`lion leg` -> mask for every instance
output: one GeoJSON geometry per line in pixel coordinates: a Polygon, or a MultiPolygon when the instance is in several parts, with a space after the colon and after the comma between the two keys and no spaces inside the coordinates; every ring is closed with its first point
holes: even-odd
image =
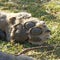
{"type": "Polygon", "coordinates": [[[10,39],[10,35],[9,28],[7,26],[5,33],[6,31],[6,39],[9,43],[10,39]]]}
{"type": "Polygon", "coordinates": [[[16,30],[14,26],[12,28],[11,26],[11,31],[10,35],[11,39],[10,41],[13,45],[15,40],[14,39],[14,34],[15,30],[16,30]]]}

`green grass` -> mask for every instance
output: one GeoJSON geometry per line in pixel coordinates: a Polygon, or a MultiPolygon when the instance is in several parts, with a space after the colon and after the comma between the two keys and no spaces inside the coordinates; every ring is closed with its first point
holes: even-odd
{"type": "MultiPolygon", "coordinates": [[[[54,51],[48,50],[52,52],[48,52],[47,48],[43,48],[42,50],[42,48],[37,50],[30,51],[26,53],[27,55],[32,56],[37,58],[37,60],[56,60],[60,59],[60,13],[59,15],[60,11],[60,2],[59,4],[60,0],[56,0],[48,2],[39,2],[39,0],[37,2],[34,0],[19,0],[19,2],[15,1],[13,3],[9,2],[7,1],[9,0],[0,0],[0,10],[4,11],[13,12],[17,12],[26,11],[31,13],[32,15],[33,16],[39,18],[41,20],[45,21],[51,31],[51,39],[46,42],[47,43],[52,46],[54,46],[53,50],[56,50],[54,51]],[[25,7],[23,7],[24,4],[25,7]]],[[[23,50],[24,48],[28,48],[33,46],[35,46],[28,43],[23,44],[17,43],[13,45],[9,42],[0,41],[0,51],[1,51],[13,54],[17,54],[23,50]]],[[[48,46],[47,44],[46,46],[48,46]]]]}

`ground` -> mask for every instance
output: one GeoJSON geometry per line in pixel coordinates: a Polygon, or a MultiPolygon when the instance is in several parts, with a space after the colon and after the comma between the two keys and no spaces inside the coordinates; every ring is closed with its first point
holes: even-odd
{"type": "MultiPolygon", "coordinates": [[[[60,58],[60,26],[59,28],[60,24],[60,0],[55,0],[47,2],[49,1],[32,0],[16,0],[18,1],[14,0],[16,1],[12,0],[12,2],[7,2],[10,0],[0,0],[0,9],[1,11],[14,12],[14,13],[24,11],[30,12],[32,15],[33,16],[39,18],[41,20],[45,21],[51,31],[51,39],[50,39],[45,43],[48,43],[44,45],[48,46],[49,44],[50,46],[54,46],[54,48],[52,47],[52,50],[50,47],[46,48],[44,48],[44,47],[37,50],[32,50],[26,53],[26,55],[33,56],[31,57],[36,57],[37,59],[38,60],[59,60],[60,58]]],[[[0,51],[1,51],[13,54],[18,54],[20,52],[25,48],[27,48],[35,46],[36,45],[31,45],[30,43],[26,43],[26,42],[23,44],[17,43],[13,45],[9,42],[0,41],[0,51]]]]}

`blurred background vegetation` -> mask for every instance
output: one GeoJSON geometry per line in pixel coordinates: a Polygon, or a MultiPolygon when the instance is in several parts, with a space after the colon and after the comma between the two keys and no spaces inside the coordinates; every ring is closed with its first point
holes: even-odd
{"type": "MultiPolygon", "coordinates": [[[[18,13],[16,12],[26,11],[31,13],[33,17],[36,17],[40,19],[41,20],[45,21],[51,31],[51,39],[50,39],[45,43],[47,43],[52,46],[54,46],[54,49],[53,47],[52,52],[51,50],[49,47],[49,49],[45,48],[42,48],[37,50],[33,50],[26,53],[26,55],[27,55],[37,58],[37,60],[59,60],[60,58],[60,0],[0,0],[0,11],[4,11],[18,13]],[[46,51],[49,50],[50,52],[46,51]]],[[[0,41],[0,51],[1,51],[13,54],[17,54],[23,50],[24,48],[28,48],[33,46],[35,45],[31,45],[30,43],[28,43],[23,44],[17,43],[13,45],[9,42],[9,43],[2,41],[0,41]]]]}

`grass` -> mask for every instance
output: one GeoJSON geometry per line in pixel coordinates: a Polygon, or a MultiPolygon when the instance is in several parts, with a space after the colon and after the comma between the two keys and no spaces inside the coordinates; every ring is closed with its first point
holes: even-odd
{"type": "MultiPolygon", "coordinates": [[[[41,20],[45,21],[51,31],[51,39],[46,42],[48,44],[55,47],[53,49],[50,49],[50,47],[48,51],[47,48],[42,48],[37,50],[33,50],[26,53],[26,55],[33,56],[31,57],[36,57],[37,59],[38,60],[56,60],[60,59],[60,2],[59,4],[60,0],[56,0],[47,2],[48,1],[44,2],[42,0],[42,2],[38,0],[37,1],[33,0],[19,0],[19,2],[18,2],[15,0],[16,1],[12,0],[13,1],[15,2],[8,2],[8,0],[0,0],[0,10],[4,11],[13,12],[15,13],[16,12],[26,11],[31,13],[32,15],[33,16],[39,18],[41,20]],[[50,51],[52,52],[47,52],[50,51]]],[[[0,41],[0,51],[1,51],[13,54],[17,54],[23,50],[24,48],[28,48],[33,46],[35,46],[28,43],[23,44],[17,43],[13,45],[9,42],[0,41]]],[[[47,44],[46,46],[48,46],[47,44]]]]}

